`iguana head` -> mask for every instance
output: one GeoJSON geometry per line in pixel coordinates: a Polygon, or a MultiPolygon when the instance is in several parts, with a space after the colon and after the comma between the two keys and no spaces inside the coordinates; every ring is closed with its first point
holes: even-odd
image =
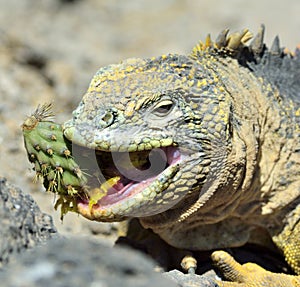
{"type": "MultiPolygon", "coordinates": [[[[233,111],[233,94],[239,94],[238,86],[248,85],[244,83],[235,83],[229,77],[232,70],[236,74],[242,69],[259,60],[265,50],[263,42],[264,26],[248,47],[244,44],[253,36],[246,30],[228,35],[228,30],[224,30],[213,43],[208,35],[205,42],[195,46],[191,54],[186,56],[171,54],[149,59],[129,59],[117,65],[113,65],[100,69],[93,78],[87,92],[73,114],[73,118],[64,124],[64,136],[73,143],[73,153],[83,154],[88,151],[95,151],[92,156],[94,167],[90,167],[91,157],[89,156],[89,165],[78,163],[96,182],[90,180],[91,186],[107,181],[104,196],[90,196],[90,200],[81,200],[78,206],[78,211],[88,218],[103,221],[111,221],[131,217],[150,217],[154,215],[161,215],[159,221],[163,221],[170,216],[180,216],[172,220],[184,220],[200,208],[210,199],[209,210],[202,209],[204,213],[214,213],[215,208],[221,209],[220,216],[225,216],[235,205],[241,195],[237,191],[243,183],[245,176],[249,180],[253,173],[256,154],[255,143],[248,139],[252,160],[247,159],[248,171],[246,166],[247,148],[243,137],[253,139],[246,134],[252,129],[251,124],[241,124],[237,113],[233,111]],[[84,152],[79,146],[85,148],[84,152]]],[[[273,53],[278,54],[276,48],[273,53]]]]}
{"type": "MultiPolygon", "coordinates": [[[[92,80],[87,92],[73,114],[73,118],[64,124],[64,134],[73,144],[73,154],[78,162],[78,154],[84,153],[77,146],[85,147],[95,151],[92,161],[99,167],[97,175],[93,175],[96,185],[103,181],[119,177],[107,191],[106,195],[90,208],[87,200],[82,200],[78,208],[80,213],[89,218],[103,221],[120,219],[126,217],[145,217],[164,212],[192,194],[197,190],[204,203],[211,195],[206,188],[200,191],[204,184],[214,180],[225,165],[227,155],[230,151],[231,125],[230,121],[231,107],[229,97],[221,81],[214,71],[214,60],[210,57],[203,59],[202,64],[189,56],[167,55],[146,60],[138,59],[130,59],[118,65],[113,65],[100,69],[92,80]]],[[[82,169],[89,173],[91,169],[79,163],[82,169]]]]}

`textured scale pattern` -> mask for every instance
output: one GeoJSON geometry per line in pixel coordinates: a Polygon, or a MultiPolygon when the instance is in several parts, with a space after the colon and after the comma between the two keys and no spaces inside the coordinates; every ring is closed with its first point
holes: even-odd
{"type": "MultiPolygon", "coordinates": [[[[178,248],[193,250],[211,250],[241,246],[250,241],[273,249],[273,242],[296,274],[300,275],[300,99],[300,52],[298,48],[292,53],[281,48],[277,36],[269,49],[264,43],[264,26],[261,26],[255,38],[247,29],[230,35],[228,30],[223,30],[214,42],[209,35],[204,42],[198,43],[188,55],[169,54],[147,59],[129,59],[117,64],[101,68],[94,76],[86,93],[73,113],[73,117],[61,126],[55,126],[56,140],[42,136],[43,125],[47,121],[35,114],[38,124],[27,133],[23,125],[26,146],[30,160],[36,164],[36,171],[47,182],[48,173],[41,172],[39,165],[45,161],[51,172],[58,169],[65,162],[61,176],[57,181],[58,186],[67,178],[64,170],[70,170],[71,158],[90,175],[87,184],[73,171],[70,184],[75,187],[74,202],[77,212],[91,220],[106,221],[116,221],[137,216],[144,228],[150,228],[169,244],[178,248]],[[84,155],[89,150],[97,165],[93,170],[79,162],[75,154],[67,158],[56,146],[58,141],[62,146],[72,143],[72,147],[81,147],[84,155]],[[154,162],[163,164],[161,169],[155,172],[151,167],[154,162]],[[35,151],[37,146],[42,147],[44,159],[35,151]],[[57,160],[55,164],[50,160],[54,155],[57,160]],[[151,152],[156,160],[151,162],[151,152]]],[[[239,265],[228,253],[217,251],[211,257],[229,282],[217,282],[221,286],[299,286],[300,276],[272,273],[254,264],[239,265]]],[[[72,208],[64,203],[69,193],[65,188],[53,191],[60,193],[65,212],[72,208]]]]}

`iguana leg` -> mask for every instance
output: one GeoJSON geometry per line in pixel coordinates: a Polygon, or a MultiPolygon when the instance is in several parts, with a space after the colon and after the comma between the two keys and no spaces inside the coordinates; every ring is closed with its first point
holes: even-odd
{"type": "Polygon", "coordinates": [[[300,278],[300,218],[300,204],[294,211],[291,217],[296,219],[294,223],[288,224],[286,226],[283,230],[279,235],[273,237],[273,240],[278,247],[282,251],[287,262],[295,272],[300,278]]]}
{"type": "Polygon", "coordinates": [[[300,286],[300,276],[296,276],[278,273],[273,273],[268,271],[256,264],[252,263],[247,263],[242,265],[238,263],[227,253],[223,251],[215,251],[212,255],[212,259],[217,267],[221,272],[226,280],[231,281],[231,282],[222,281],[218,281],[217,284],[221,287],[229,287],[233,286],[240,287],[259,287],[263,286],[276,287],[296,287],[300,286]]]}

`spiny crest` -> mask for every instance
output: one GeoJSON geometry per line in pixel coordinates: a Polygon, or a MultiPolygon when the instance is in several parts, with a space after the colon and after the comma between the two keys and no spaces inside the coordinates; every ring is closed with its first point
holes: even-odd
{"type": "Polygon", "coordinates": [[[246,42],[250,40],[253,36],[252,35],[248,30],[249,29],[244,29],[243,31],[234,33],[228,35],[229,31],[229,29],[225,29],[218,35],[214,43],[211,39],[211,37],[209,33],[207,36],[205,42],[200,41],[193,49],[192,54],[198,55],[196,54],[199,52],[203,52],[213,50],[221,50],[229,52],[233,52],[244,46],[246,42]]]}
{"type": "MultiPolygon", "coordinates": [[[[255,59],[260,57],[263,53],[266,48],[264,42],[264,38],[265,26],[262,24],[256,36],[254,38],[252,33],[247,29],[242,30],[242,31],[229,34],[229,29],[223,30],[217,37],[215,41],[212,41],[210,35],[207,36],[205,42],[200,42],[194,47],[190,56],[195,59],[204,54],[210,54],[215,53],[217,54],[239,58],[239,57],[244,58],[251,57],[255,59]],[[247,43],[252,39],[253,39],[251,43],[248,46],[247,43]]],[[[282,54],[282,50],[279,43],[279,38],[275,37],[269,53],[276,54],[282,54]]]]}

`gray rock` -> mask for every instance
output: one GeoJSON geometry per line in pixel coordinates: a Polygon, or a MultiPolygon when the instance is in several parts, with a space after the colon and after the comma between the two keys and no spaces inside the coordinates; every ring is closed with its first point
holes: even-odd
{"type": "Polygon", "coordinates": [[[24,193],[18,188],[8,183],[5,178],[0,178],[0,259],[0,268],[8,262],[10,258],[27,249],[32,248],[38,244],[56,235],[56,229],[53,224],[50,216],[41,212],[39,208],[30,195],[24,193]]]}
{"type": "Polygon", "coordinates": [[[93,241],[86,237],[71,238],[67,239],[58,235],[49,215],[42,213],[30,195],[25,193],[20,189],[7,182],[5,178],[0,178],[0,263],[3,268],[0,272],[0,286],[12,287],[41,286],[97,286],[101,287],[120,286],[169,286],[177,286],[175,282],[165,278],[160,274],[154,271],[155,266],[154,262],[144,255],[130,249],[118,247],[113,248],[102,243],[93,241]]]}
{"type": "Polygon", "coordinates": [[[214,272],[210,271],[203,275],[191,274],[185,274],[177,270],[173,270],[168,272],[167,272],[163,275],[167,278],[169,278],[175,281],[181,287],[216,287],[220,286],[216,283],[216,276],[214,272]]]}
{"type": "Polygon", "coordinates": [[[116,286],[129,287],[135,286],[148,287],[158,286],[163,287],[172,287],[178,286],[175,282],[163,277],[160,273],[154,272],[154,263],[144,255],[129,249],[118,247],[113,248],[87,238],[83,237],[79,238],[58,238],[49,240],[47,243],[27,252],[23,253],[16,262],[12,262],[4,272],[0,273],[0,283],[7,287],[44,286],[56,286],[61,287],[65,286],[80,287],[85,286],[96,287],[112,287],[116,286]]]}

